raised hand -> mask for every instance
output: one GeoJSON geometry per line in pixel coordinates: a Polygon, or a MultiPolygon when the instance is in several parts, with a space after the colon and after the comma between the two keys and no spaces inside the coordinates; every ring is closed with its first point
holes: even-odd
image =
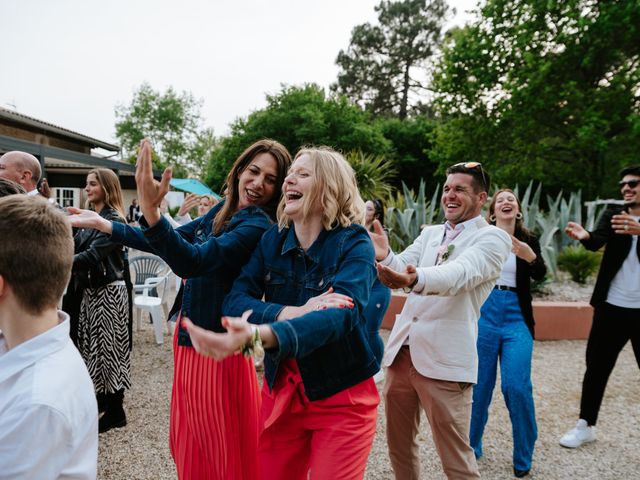
{"type": "Polygon", "coordinates": [[[373,243],[375,252],[375,260],[380,261],[387,257],[389,253],[389,241],[387,235],[378,219],[373,221],[373,232],[368,232],[371,239],[373,243]]]}
{"type": "Polygon", "coordinates": [[[186,195],[184,200],[178,212],[178,216],[182,217],[188,213],[192,209],[197,207],[200,201],[200,196],[193,193],[190,193],[186,195]]]}
{"type": "Polygon", "coordinates": [[[138,198],[142,213],[149,226],[153,226],[160,220],[161,216],[159,207],[161,202],[169,190],[169,184],[172,173],[171,167],[166,168],[163,173],[161,181],[159,182],[153,178],[152,151],[150,140],[146,138],[141,141],[136,164],[136,171],[135,176],[138,198]]]}
{"type": "Polygon", "coordinates": [[[112,234],[112,223],[99,215],[96,211],[81,209],[73,207],[68,207],[67,210],[70,214],[68,218],[72,226],[78,228],[93,228],[108,234],[112,234]]]}
{"type": "Polygon", "coordinates": [[[587,230],[584,229],[580,224],[573,222],[569,222],[565,228],[565,233],[571,238],[575,240],[587,240],[590,236],[587,230]]]}
{"type": "Polygon", "coordinates": [[[632,216],[626,213],[622,213],[613,216],[611,221],[615,234],[640,235],[640,223],[632,216]]]}

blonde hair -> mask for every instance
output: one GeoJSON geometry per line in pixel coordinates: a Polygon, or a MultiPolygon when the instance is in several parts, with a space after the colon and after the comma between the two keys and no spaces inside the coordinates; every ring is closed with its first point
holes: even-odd
{"type": "MultiPolygon", "coordinates": [[[[117,175],[112,170],[104,168],[97,168],[89,171],[87,175],[94,174],[98,182],[104,191],[105,197],[105,205],[117,211],[120,217],[125,220],[125,214],[123,197],[119,180],[117,175]]],[[[91,206],[90,202],[87,200],[87,206],[91,206]]]]}
{"type": "Polygon", "coordinates": [[[42,313],[46,309],[55,308],[70,278],[74,252],[72,233],[70,224],[64,216],[44,198],[24,195],[11,195],[0,199],[0,239],[0,274],[11,287],[20,306],[26,311],[35,315],[42,313]]]}
{"type": "MultiPolygon", "coordinates": [[[[324,229],[329,230],[339,225],[345,227],[355,223],[364,225],[365,213],[365,206],[358,189],[355,173],[353,169],[340,153],[328,147],[303,148],[296,154],[294,161],[306,154],[312,160],[315,183],[310,194],[304,196],[302,209],[304,217],[308,215],[313,205],[319,202],[322,212],[322,224],[324,229]]],[[[278,207],[278,224],[280,228],[290,225],[291,219],[284,213],[285,199],[282,198],[278,207]]]]}

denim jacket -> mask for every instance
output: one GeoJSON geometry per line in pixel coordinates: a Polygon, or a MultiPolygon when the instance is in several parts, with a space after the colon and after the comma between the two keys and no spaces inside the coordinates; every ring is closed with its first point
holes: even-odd
{"type": "MultiPolygon", "coordinates": [[[[269,217],[258,207],[249,207],[238,211],[218,234],[212,233],[212,220],[224,203],[220,201],[206,215],[174,230],[164,217],[153,227],[145,226],[145,221],[141,222],[142,228],[137,228],[122,224],[113,224],[112,238],[128,246],[156,254],[166,261],[175,274],[187,280],[184,290],[182,304],[182,315],[189,317],[195,324],[206,329],[218,332],[226,331],[221,324],[221,309],[224,298],[263,234],[271,224],[269,217]]],[[[192,346],[186,331],[180,327],[178,333],[178,346],[192,346]]]]}
{"type": "Polygon", "coordinates": [[[323,399],[369,378],[380,368],[368,342],[366,323],[363,313],[369,299],[371,287],[376,277],[373,246],[365,229],[358,225],[337,227],[329,231],[323,230],[306,253],[299,247],[293,227],[280,230],[274,225],[265,234],[224,302],[223,313],[230,316],[239,316],[246,310],[254,310],[249,321],[255,324],[270,323],[280,345],[265,352],[265,377],[270,390],[274,384],[280,362],[289,357],[296,357],[307,397],[311,400],[323,399]],[[285,306],[301,306],[311,298],[324,292],[331,286],[335,292],[350,296],[354,301],[354,308],[335,308],[311,312],[300,317],[285,321],[276,321],[276,317],[285,306]]]}

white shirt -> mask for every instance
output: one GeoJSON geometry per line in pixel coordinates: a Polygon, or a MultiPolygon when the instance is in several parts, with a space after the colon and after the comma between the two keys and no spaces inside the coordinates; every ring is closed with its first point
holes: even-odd
{"type": "Polygon", "coordinates": [[[504,266],[500,276],[495,285],[507,286],[515,288],[517,286],[516,281],[516,270],[517,268],[516,255],[511,251],[504,266]]]}
{"type": "Polygon", "coordinates": [[[4,335],[0,334],[0,480],[63,479],[95,479],[97,475],[98,431],[98,415],[94,388],[83,360],[69,337],[69,316],[62,312],[58,312],[60,323],[55,327],[9,350],[4,335]]]}
{"type": "MultiPolygon", "coordinates": [[[[637,249],[638,235],[633,235],[631,248],[628,255],[612,281],[608,292],[607,303],[617,306],[627,308],[640,309],[640,262],[638,258],[637,249]]],[[[640,216],[635,219],[640,221],[640,216]]]]}

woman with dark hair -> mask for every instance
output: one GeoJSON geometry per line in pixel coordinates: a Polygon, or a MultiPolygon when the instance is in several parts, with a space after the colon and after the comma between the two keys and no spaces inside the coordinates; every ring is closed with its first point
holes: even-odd
{"type": "Polygon", "coordinates": [[[530,470],[537,430],[531,380],[531,360],[533,347],[534,329],[530,288],[531,279],[542,280],[547,273],[537,238],[523,226],[523,216],[520,202],[512,190],[503,188],[495,193],[489,207],[489,222],[510,234],[512,238],[512,251],[492,292],[482,307],[479,321],[477,346],[479,361],[477,383],[474,387],[470,437],[470,441],[477,458],[482,457],[482,436],[488,417],[488,411],[496,379],[497,362],[500,361],[501,381],[502,390],[512,423],[513,435],[513,466],[515,477],[525,477],[530,470]]]}
{"type": "MultiPolygon", "coordinates": [[[[75,225],[97,222],[97,226],[128,246],[155,253],[164,259],[176,274],[186,280],[181,312],[206,331],[225,332],[221,322],[222,304],[234,281],[264,232],[271,225],[281,193],[281,187],[291,160],[289,153],[284,146],[274,140],[261,140],[251,145],[238,157],[227,177],[223,200],[214,206],[206,215],[175,229],[161,215],[158,207],[168,190],[171,173],[170,169],[165,170],[161,183],[153,179],[150,142],[146,140],[141,144],[136,173],[138,196],[143,214],[140,228],[104,221],[84,211],[72,220],[75,225]]],[[[258,477],[256,456],[259,428],[259,388],[253,360],[236,355],[220,362],[199,355],[193,348],[188,332],[178,327],[174,346],[174,378],[172,392],[170,426],[170,446],[179,479],[254,479],[258,477]]]]}
{"type": "Polygon", "coordinates": [[[260,337],[266,350],[261,416],[263,424],[258,455],[261,479],[362,479],[375,432],[378,391],[371,377],[380,367],[369,345],[364,314],[375,273],[373,247],[366,231],[360,224],[364,216],[364,204],[359,195],[353,170],[340,154],[327,148],[302,149],[296,156],[283,187],[283,197],[278,212],[279,224],[267,231],[234,285],[224,304],[224,313],[243,318],[226,319],[228,334],[210,333],[184,320],[197,351],[215,358],[233,358],[240,348],[256,346],[260,337]]]}
{"type": "MultiPolygon", "coordinates": [[[[384,351],[384,343],[379,334],[380,327],[391,300],[391,290],[379,281],[377,275],[371,290],[370,300],[365,311],[365,317],[367,321],[368,334],[370,339],[370,343],[378,362],[381,362],[384,351]]],[[[381,229],[386,232],[384,229],[384,208],[382,202],[377,199],[365,201],[365,228],[369,231],[374,232],[373,222],[379,222],[381,229]]],[[[383,379],[382,372],[375,376],[377,383],[383,379]]]]}
{"type": "MultiPolygon", "coordinates": [[[[100,411],[104,413],[99,421],[99,432],[126,426],[126,416],[123,406],[124,390],[130,387],[130,373],[129,292],[126,282],[126,260],[123,245],[97,229],[84,228],[77,231],[74,237],[75,251],[71,281],[63,303],[75,320],[72,335],[86,364],[94,385],[100,411]]],[[[98,218],[110,223],[126,224],[121,189],[117,175],[109,169],[97,168],[88,173],[86,183],[87,205],[98,218]]]]}

